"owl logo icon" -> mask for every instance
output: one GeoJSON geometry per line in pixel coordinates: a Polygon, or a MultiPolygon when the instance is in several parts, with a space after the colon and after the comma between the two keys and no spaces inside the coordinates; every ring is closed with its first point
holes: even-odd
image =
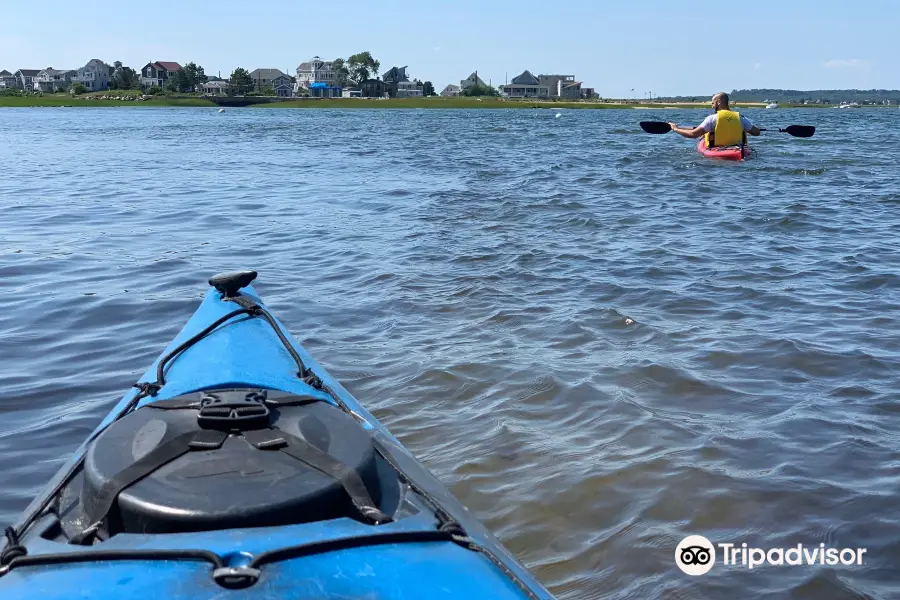
{"type": "Polygon", "coordinates": [[[692,576],[704,575],[711,570],[715,563],[715,547],[706,537],[696,535],[692,535],[681,540],[675,551],[675,562],[681,571],[692,576]]]}

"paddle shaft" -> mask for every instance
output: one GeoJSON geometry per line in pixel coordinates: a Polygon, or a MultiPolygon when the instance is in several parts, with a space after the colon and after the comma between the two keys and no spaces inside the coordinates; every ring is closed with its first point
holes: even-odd
{"type": "MultiPolygon", "coordinates": [[[[794,137],[808,138],[813,136],[815,132],[815,127],[806,125],[791,125],[785,128],[771,129],[759,128],[759,132],[774,131],[786,133],[794,137]]],[[[641,127],[646,133],[657,134],[664,134],[673,130],[668,122],[654,121],[643,121],[639,123],[641,127]]]]}

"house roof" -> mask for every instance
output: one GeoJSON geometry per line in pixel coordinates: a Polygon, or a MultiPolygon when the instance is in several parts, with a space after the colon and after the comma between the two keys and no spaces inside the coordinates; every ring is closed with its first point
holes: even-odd
{"type": "Polygon", "coordinates": [[[255,80],[260,79],[268,79],[266,80],[274,79],[280,76],[286,75],[278,69],[268,68],[258,68],[253,71],[249,74],[251,78],[255,80]]]}
{"type": "Polygon", "coordinates": [[[539,79],[532,74],[526,69],[522,74],[512,79],[511,83],[514,85],[539,85],[539,79]]]}
{"type": "Polygon", "coordinates": [[[303,62],[298,66],[297,71],[312,71],[315,69],[313,67],[314,63],[321,63],[320,68],[325,69],[329,69],[333,68],[333,61],[329,60],[324,60],[317,56],[313,56],[310,60],[303,62]]]}
{"type": "Polygon", "coordinates": [[[2,70],[1,72],[0,70],[0,77],[11,77],[12,75],[13,74],[6,70],[2,70]]]}
{"type": "Polygon", "coordinates": [[[405,82],[409,80],[409,79],[406,73],[407,66],[401,67],[394,67],[382,74],[382,78],[384,81],[401,82],[405,82]]]}
{"type": "Polygon", "coordinates": [[[226,87],[230,84],[226,81],[222,80],[215,81],[208,81],[203,85],[206,87],[215,87],[217,88],[226,87]]]}
{"type": "Polygon", "coordinates": [[[38,69],[21,69],[17,71],[17,74],[20,73],[24,76],[29,77],[33,77],[37,75],[41,71],[38,69]]]}
{"type": "Polygon", "coordinates": [[[167,71],[177,71],[182,68],[180,64],[176,62],[168,61],[157,61],[152,64],[162,68],[167,71]]]}
{"type": "Polygon", "coordinates": [[[460,90],[460,86],[453,84],[448,84],[444,89],[444,91],[456,91],[460,90]]]}
{"type": "Polygon", "coordinates": [[[49,67],[39,72],[40,73],[45,73],[49,76],[53,76],[68,73],[74,70],[64,69],[60,70],[49,67]]]}
{"type": "Polygon", "coordinates": [[[309,62],[304,62],[299,65],[296,72],[312,72],[315,70],[324,70],[333,69],[333,65],[331,61],[322,61],[321,65],[318,69],[314,69],[313,63],[309,62]]]}

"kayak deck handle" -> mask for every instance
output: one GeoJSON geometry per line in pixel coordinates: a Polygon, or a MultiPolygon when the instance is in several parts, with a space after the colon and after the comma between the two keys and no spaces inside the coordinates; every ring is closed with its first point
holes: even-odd
{"type": "Polygon", "coordinates": [[[261,572],[260,569],[244,566],[242,567],[221,567],[214,570],[213,574],[213,578],[219,585],[228,589],[241,589],[249,587],[253,585],[258,581],[261,572]]]}
{"type": "Polygon", "coordinates": [[[270,426],[270,412],[265,403],[265,396],[255,392],[247,393],[210,392],[204,395],[201,401],[201,407],[197,418],[198,424],[201,428],[223,431],[263,429],[270,426]]]}
{"type": "Polygon", "coordinates": [[[235,297],[240,289],[250,284],[258,276],[256,271],[249,270],[247,271],[240,271],[217,274],[209,279],[208,283],[218,291],[223,294],[224,298],[230,298],[235,297]]]}

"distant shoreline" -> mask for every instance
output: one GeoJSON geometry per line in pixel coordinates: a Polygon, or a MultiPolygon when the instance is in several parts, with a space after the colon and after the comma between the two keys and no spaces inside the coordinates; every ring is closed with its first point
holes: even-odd
{"type": "MultiPolygon", "coordinates": [[[[333,98],[326,99],[308,98],[276,100],[250,97],[246,100],[260,103],[245,107],[258,109],[299,108],[401,109],[419,108],[426,109],[622,109],[709,109],[709,103],[652,101],[605,100],[601,101],[572,101],[537,99],[506,99],[491,97],[429,97],[394,99],[333,98]]],[[[116,92],[106,92],[107,99],[89,96],[46,95],[14,96],[0,96],[0,108],[23,107],[105,107],[124,106],[147,107],[196,107],[219,108],[218,104],[209,98],[200,96],[155,96],[146,100],[127,99],[123,100],[109,99],[116,92]]],[[[832,108],[838,105],[806,105],[782,104],[779,108],[832,108]]],[[[733,103],[733,108],[765,108],[765,103],[759,102],[733,103]]],[[[878,106],[868,106],[864,108],[883,108],[878,106]]]]}

